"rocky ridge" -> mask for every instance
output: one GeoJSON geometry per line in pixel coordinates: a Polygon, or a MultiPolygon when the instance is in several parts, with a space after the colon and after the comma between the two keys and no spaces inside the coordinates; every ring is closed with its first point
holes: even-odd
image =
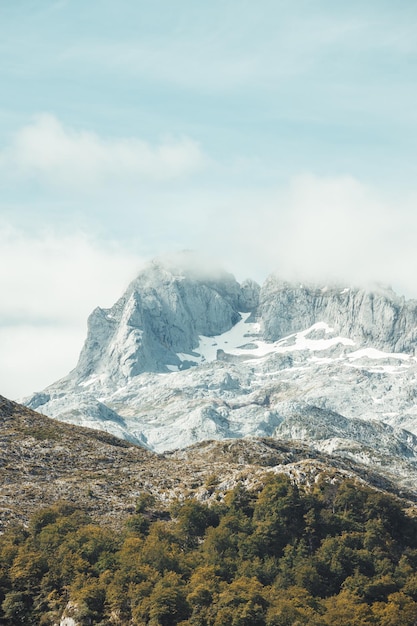
{"type": "Polygon", "coordinates": [[[404,352],[414,356],[417,342],[417,301],[413,300],[406,301],[403,297],[398,296],[389,288],[375,287],[371,290],[348,287],[318,287],[314,285],[294,285],[280,280],[276,275],[271,275],[261,289],[258,313],[263,321],[264,339],[268,341],[275,341],[285,336],[308,328],[319,321],[324,321],[340,335],[348,337],[359,345],[368,346],[388,352],[404,352]]]}

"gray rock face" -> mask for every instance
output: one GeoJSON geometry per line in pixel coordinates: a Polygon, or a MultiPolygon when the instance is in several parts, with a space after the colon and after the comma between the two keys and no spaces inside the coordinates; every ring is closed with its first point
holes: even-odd
{"type": "Polygon", "coordinates": [[[363,345],[371,345],[376,348],[388,351],[414,353],[417,341],[417,300],[405,301],[390,290],[378,290],[370,292],[359,289],[335,287],[321,289],[315,286],[295,286],[281,281],[272,274],[261,288],[258,314],[262,320],[264,336],[267,341],[274,341],[292,333],[301,331],[320,321],[325,321],[340,334],[356,341],[363,345]]]}
{"type": "Polygon", "coordinates": [[[240,286],[240,292],[238,298],[238,304],[240,312],[254,312],[258,308],[259,302],[260,287],[254,280],[246,279],[240,286]]]}
{"type": "Polygon", "coordinates": [[[417,462],[417,437],[401,429],[396,429],[384,423],[373,421],[367,421],[356,418],[347,418],[333,411],[322,409],[308,404],[304,406],[300,403],[289,410],[286,418],[278,427],[275,434],[288,439],[292,439],[314,441],[319,448],[322,442],[328,442],[336,439],[358,444],[363,442],[371,449],[378,450],[388,455],[411,459],[417,462]]]}
{"type": "Polygon", "coordinates": [[[78,383],[92,376],[104,376],[117,385],[143,372],[167,372],[167,366],[179,367],[182,363],[176,353],[191,353],[198,345],[200,335],[209,336],[220,335],[236,324],[241,318],[239,311],[247,311],[257,306],[260,287],[252,281],[247,281],[241,287],[231,275],[221,271],[209,271],[191,255],[179,256],[163,261],[154,261],[132,282],[124,296],[110,309],[95,308],[88,321],[88,335],[74,374],[78,383]]]}

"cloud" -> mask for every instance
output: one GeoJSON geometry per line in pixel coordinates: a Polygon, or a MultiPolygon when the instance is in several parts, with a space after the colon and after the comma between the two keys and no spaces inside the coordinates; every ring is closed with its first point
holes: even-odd
{"type": "Polygon", "coordinates": [[[104,139],[92,132],[76,130],[64,127],[57,118],[49,114],[41,114],[32,123],[20,129],[15,135],[10,145],[0,153],[0,166],[20,177],[34,179],[49,185],[71,187],[98,185],[113,182],[162,182],[184,177],[194,173],[203,167],[206,159],[198,144],[190,138],[185,137],[178,140],[167,140],[154,145],[137,138],[104,139]]]}
{"type": "Polygon", "coordinates": [[[365,280],[388,280],[393,277],[390,261],[387,267],[387,246],[399,247],[402,242],[392,240],[392,221],[395,216],[395,211],[379,197],[375,191],[350,176],[324,178],[311,175],[303,175],[293,179],[288,195],[288,217],[286,237],[281,242],[280,264],[290,272],[316,279],[321,276],[336,280],[349,280],[356,283],[361,283],[365,280]]]}
{"type": "Polygon", "coordinates": [[[1,394],[16,397],[31,393],[36,387],[41,388],[67,373],[74,367],[86,333],[86,321],[89,314],[96,306],[111,306],[140,268],[142,261],[139,257],[124,252],[121,248],[99,245],[81,233],[64,236],[48,233],[28,235],[4,224],[0,229],[0,343],[0,379],[2,383],[1,394]]]}
{"type": "Polygon", "coordinates": [[[75,366],[85,334],[80,329],[69,327],[36,327],[29,325],[0,327],[0,375],[1,385],[0,394],[11,399],[20,399],[42,389],[49,384],[64,376],[75,366]]]}
{"type": "Polygon", "coordinates": [[[223,198],[217,205],[208,223],[221,226],[215,237],[213,232],[207,235],[206,252],[211,242],[217,253],[241,277],[247,275],[262,279],[268,272],[277,271],[283,279],[304,281],[339,282],[361,285],[378,282],[391,285],[399,292],[411,297],[417,297],[417,288],[415,279],[416,253],[414,235],[417,229],[417,195],[385,197],[376,189],[350,176],[322,177],[310,174],[293,177],[288,186],[261,191],[253,190],[223,198]]]}
{"type": "Polygon", "coordinates": [[[0,301],[0,320],[29,321],[41,325],[52,321],[59,324],[85,322],[86,314],[99,304],[104,306],[113,304],[114,299],[120,295],[126,282],[133,278],[142,261],[139,257],[125,252],[119,247],[100,245],[90,238],[83,234],[58,235],[51,232],[30,235],[4,225],[0,230],[0,289],[3,296],[0,301]]]}

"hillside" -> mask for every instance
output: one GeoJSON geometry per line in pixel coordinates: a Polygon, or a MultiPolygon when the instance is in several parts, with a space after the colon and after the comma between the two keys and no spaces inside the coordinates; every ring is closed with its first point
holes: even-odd
{"type": "Polygon", "coordinates": [[[1,453],[0,486],[1,528],[13,521],[27,522],[29,516],[41,506],[64,500],[76,503],[97,520],[119,528],[124,519],[134,511],[138,498],[146,492],[156,496],[155,510],[176,498],[192,496],[202,501],[216,500],[239,483],[252,487],[261,483],[266,472],[285,472],[300,484],[313,484],[322,475],[330,475],[332,479],[356,478],[364,483],[407,497],[411,501],[417,499],[417,494],[411,490],[401,493],[394,479],[390,480],[363,465],[322,453],[302,443],[271,439],[252,439],[203,442],[187,449],[159,455],[102,432],[58,422],[0,396],[0,447],[1,453]]]}
{"type": "Polygon", "coordinates": [[[251,438],[200,442],[190,447],[159,455],[103,432],[61,423],[0,397],[1,488],[0,493],[0,625],[113,626],[285,626],[301,623],[311,626],[345,625],[412,626],[417,618],[417,537],[416,514],[417,492],[401,493],[395,483],[365,465],[318,451],[304,443],[269,438],[251,438]]]}

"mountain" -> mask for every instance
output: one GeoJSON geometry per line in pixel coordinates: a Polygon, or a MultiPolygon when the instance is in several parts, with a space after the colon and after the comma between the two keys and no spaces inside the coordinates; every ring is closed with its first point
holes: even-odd
{"type": "Polygon", "coordinates": [[[417,361],[414,353],[417,339],[417,302],[398,297],[392,290],[380,287],[370,290],[350,287],[291,284],[272,274],[261,287],[251,280],[239,284],[232,275],[203,262],[192,253],[186,253],[153,261],[143,270],[111,309],[96,309],[89,318],[87,338],[75,369],[66,377],[24,401],[26,405],[59,420],[106,431],[157,452],[180,449],[203,440],[250,437],[273,437],[306,441],[317,450],[378,468],[389,477],[395,477],[404,488],[417,488],[417,361]]]}

